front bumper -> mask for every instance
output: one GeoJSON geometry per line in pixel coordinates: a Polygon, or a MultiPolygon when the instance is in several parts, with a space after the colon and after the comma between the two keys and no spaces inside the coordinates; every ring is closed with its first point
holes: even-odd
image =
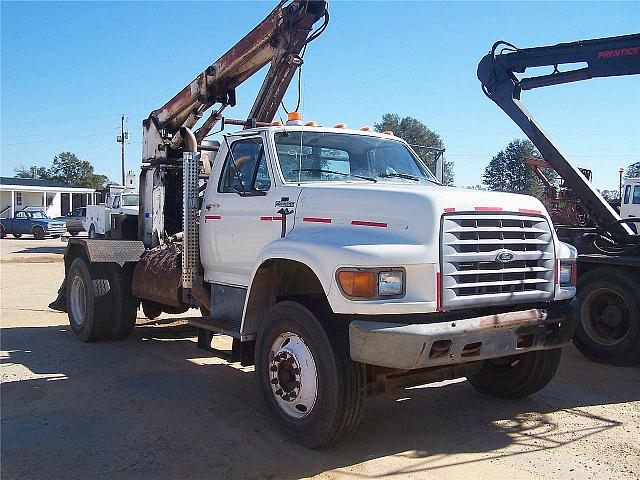
{"type": "Polygon", "coordinates": [[[351,359],[358,362],[398,369],[414,369],[497,358],[531,351],[558,348],[570,342],[575,328],[577,302],[574,298],[570,303],[545,310],[534,309],[428,324],[408,324],[358,320],[351,322],[349,329],[351,359]]]}

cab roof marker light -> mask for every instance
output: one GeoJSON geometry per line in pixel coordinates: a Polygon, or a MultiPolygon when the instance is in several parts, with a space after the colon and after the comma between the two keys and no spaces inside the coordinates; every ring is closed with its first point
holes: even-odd
{"type": "Polygon", "coordinates": [[[382,132],[384,134],[394,136],[394,132],[390,130],[386,130],[382,132]]]}
{"type": "Polygon", "coordinates": [[[334,128],[346,129],[347,127],[346,123],[339,123],[335,125],[334,128]]]}
{"type": "Polygon", "coordinates": [[[294,111],[287,114],[288,118],[286,125],[299,125],[297,126],[303,125],[301,112],[294,111]]]}
{"type": "Polygon", "coordinates": [[[372,129],[370,126],[365,126],[360,128],[361,131],[365,131],[369,132],[373,130],[372,129]]]}
{"type": "Polygon", "coordinates": [[[281,126],[283,125],[281,121],[277,120],[276,121],[272,121],[271,124],[273,126],[281,126]]]}
{"type": "Polygon", "coordinates": [[[317,122],[313,121],[308,121],[310,122],[305,123],[305,126],[316,127],[318,126],[317,122]]]}

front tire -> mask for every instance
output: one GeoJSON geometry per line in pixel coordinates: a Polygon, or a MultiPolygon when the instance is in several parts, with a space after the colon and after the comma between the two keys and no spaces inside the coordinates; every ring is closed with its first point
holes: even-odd
{"type": "Polygon", "coordinates": [[[88,234],[88,238],[90,239],[94,239],[98,238],[96,236],[95,228],[93,224],[91,224],[88,234]]]}
{"type": "Polygon", "coordinates": [[[46,235],[44,228],[40,226],[34,226],[32,232],[35,239],[40,240],[44,239],[46,235]]]}
{"type": "Polygon", "coordinates": [[[592,361],[619,366],[628,366],[640,362],[640,295],[640,276],[629,270],[613,267],[592,269],[578,280],[578,297],[580,301],[580,307],[574,342],[579,351],[592,361]]]}
{"type": "Polygon", "coordinates": [[[364,365],[350,360],[348,349],[348,332],[346,326],[341,327],[326,309],[316,309],[315,313],[301,304],[289,300],[275,305],[268,314],[259,329],[255,352],[256,375],[261,402],[276,427],[289,439],[310,448],[318,448],[335,442],[347,436],[358,423],[363,404],[366,382],[364,365]],[[315,314],[320,314],[323,323],[315,314]]]}
{"type": "Polygon", "coordinates": [[[523,398],[538,391],[547,385],[556,373],[561,357],[561,348],[550,350],[532,351],[517,355],[489,360],[485,360],[481,370],[467,378],[476,390],[484,394],[500,398],[509,399],[523,398]]]}

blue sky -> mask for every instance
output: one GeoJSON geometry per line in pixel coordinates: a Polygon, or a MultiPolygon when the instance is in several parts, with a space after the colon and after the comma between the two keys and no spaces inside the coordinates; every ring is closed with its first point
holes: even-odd
{"type": "MultiPolygon", "coordinates": [[[[276,2],[124,3],[1,2],[1,175],[12,176],[16,165],[50,165],[53,155],[69,150],[94,163],[96,170],[117,181],[120,177],[120,146],[116,143],[121,113],[125,113],[131,137],[126,156],[128,170],[140,168],[141,122],[152,110],[161,106],[263,18],[276,2]]],[[[326,125],[345,121],[351,128],[374,124],[387,111],[418,118],[444,138],[448,159],[455,162],[455,184],[462,185],[480,184],[482,171],[492,156],[512,139],[524,136],[510,120],[482,94],[475,74],[478,62],[496,40],[503,39],[522,47],[640,32],[640,2],[537,2],[344,2],[330,1],[331,22],[326,32],[308,47],[303,70],[303,117],[326,125]]],[[[525,103],[575,165],[594,169],[594,182],[598,188],[617,188],[618,168],[640,160],[640,77],[624,77],[594,80],[526,92],[525,103]]],[[[245,118],[262,79],[256,77],[238,89],[238,106],[225,112],[230,117],[245,118]]],[[[295,103],[295,88],[290,88],[286,103],[295,103]]]]}

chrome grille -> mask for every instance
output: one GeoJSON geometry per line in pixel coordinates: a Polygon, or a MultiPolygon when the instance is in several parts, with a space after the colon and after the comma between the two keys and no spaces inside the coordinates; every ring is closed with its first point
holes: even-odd
{"type": "Polygon", "coordinates": [[[443,216],[441,244],[442,309],[451,309],[495,305],[502,305],[551,299],[554,289],[555,258],[553,240],[549,224],[544,217],[527,215],[490,213],[492,214],[448,214],[443,216]],[[502,262],[497,259],[501,253],[505,254],[502,262]]]}

